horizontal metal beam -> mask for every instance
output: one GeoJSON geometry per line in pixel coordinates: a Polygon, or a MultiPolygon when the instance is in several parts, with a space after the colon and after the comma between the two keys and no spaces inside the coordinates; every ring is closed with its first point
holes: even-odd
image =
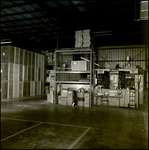
{"type": "MultiPolygon", "coordinates": [[[[21,6],[34,4],[34,2],[28,2],[17,4],[6,6],[2,6],[3,4],[1,1],[1,9],[0,7],[1,11],[3,9],[7,9],[15,7],[20,7],[21,6]]],[[[11,2],[11,1],[10,0],[10,2],[11,2]]]]}
{"type": "MultiPolygon", "coordinates": [[[[3,30],[7,29],[8,32],[12,32],[15,31],[20,32],[20,31],[24,32],[24,30],[27,31],[25,30],[29,31],[36,30],[40,29],[38,30],[43,29],[50,30],[51,29],[52,30],[57,28],[50,25],[52,24],[49,24],[49,23],[45,26],[38,25],[40,26],[36,27],[33,26],[32,28],[31,25],[28,29],[26,26],[22,26],[22,27],[18,29],[16,25],[16,27],[10,27],[12,28],[8,27],[10,28],[6,27],[2,27],[1,29],[3,30]]],[[[45,24],[44,23],[44,25],[45,25],[45,24]]]]}
{"type": "Polygon", "coordinates": [[[36,9],[36,10],[27,11],[14,13],[2,15],[0,15],[1,19],[3,17],[8,17],[16,15],[29,14],[27,13],[31,14],[30,13],[42,12],[44,11],[40,9],[36,9]]]}
{"type": "Polygon", "coordinates": [[[44,45],[42,45],[38,42],[36,42],[32,41],[27,38],[23,37],[25,36],[21,37],[20,37],[5,31],[1,31],[1,33],[5,35],[10,39],[11,39],[12,43],[13,46],[13,44],[21,48],[27,49],[26,48],[28,47],[32,49],[34,48],[38,48],[37,49],[41,47],[44,47],[44,45]]]}
{"type": "MultiPolygon", "coordinates": [[[[6,28],[20,27],[24,26],[28,26],[41,25],[45,25],[50,24],[50,20],[49,22],[35,23],[26,24],[26,23],[19,25],[14,25],[16,24],[6,26],[8,25],[5,26],[2,26],[2,23],[1,25],[1,29],[6,28]]],[[[4,23],[4,25],[5,25],[5,24],[4,23]]]]}
{"type": "Polygon", "coordinates": [[[1,24],[10,23],[19,22],[23,21],[27,21],[37,19],[41,19],[45,18],[49,19],[47,17],[43,16],[39,17],[35,17],[29,18],[19,19],[6,21],[1,21],[1,24]]]}

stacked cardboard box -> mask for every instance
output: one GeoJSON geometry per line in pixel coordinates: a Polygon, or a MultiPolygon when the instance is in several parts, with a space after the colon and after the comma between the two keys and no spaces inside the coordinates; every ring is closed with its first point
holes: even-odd
{"type": "Polygon", "coordinates": [[[35,95],[36,97],[38,93],[37,92],[38,87],[37,86],[37,82],[39,81],[35,81],[35,95]]]}
{"type": "Polygon", "coordinates": [[[1,63],[1,81],[4,80],[8,80],[8,63],[1,63]]]}
{"type": "Polygon", "coordinates": [[[89,107],[90,99],[90,94],[88,93],[84,93],[84,107],[89,107]]]}
{"type": "Polygon", "coordinates": [[[8,82],[8,86],[7,95],[7,99],[12,99],[13,97],[13,81],[11,80],[9,81],[8,82]]]}
{"type": "Polygon", "coordinates": [[[91,41],[90,30],[78,30],[80,31],[75,31],[75,40],[76,38],[75,43],[75,48],[88,47],[90,47],[91,43],[91,41]]]}
{"type": "Polygon", "coordinates": [[[83,30],[83,47],[90,47],[91,42],[90,31],[91,30],[83,30]]]}
{"type": "Polygon", "coordinates": [[[49,93],[47,95],[47,102],[50,102],[51,103],[53,98],[53,94],[49,93]]]}
{"type": "Polygon", "coordinates": [[[79,48],[82,47],[82,40],[83,42],[82,34],[82,30],[78,30],[80,31],[75,31],[75,48],[79,48]]]}
{"type": "Polygon", "coordinates": [[[13,70],[14,66],[13,68],[14,64],[10,63],[8,63],[8,80],[13,80],[13,70]]]}
{"type": "Polygon", "coordinates": [[[8,91],[7,93],[8,87],[8,81],[3,81],[5,80],[1,81],[1,88],[2,86],[1,95],[2,100],[3,99],[7,99],[8,95],[7,96],[8,91]]]}
{"type": "Polygon", "coordinates": [[[37,95],[41,95],[41,81],[37,81],[37,88],[38,86],[37,91],[37,95]]]}
{"type": "Polygon", "coordinates": [[[31,81],[30,84],[30,96],[35,96],[35,81],[31,81]]]}
{"type": "Polygon", "coordinates": [[[62,89],[61,92],[61,96],[58,97],[58,103],[62,105],[67,105],[67,101],[68,91],[67,89],[62,89]]]}
{"type": "Polygon", "coordinates": [[[19,81],[19,97],[23,97],[23,81],[19,81]]]}
{"type": "Polygon", "coordinates": [[[24,58],[25,60],[24,55],[24,50],[22,49],[20,49],[20,64],[23,65],[24,63],[24,58]]]}
{"type": "Polygon", "coordinates": [[[3,99],[7,98],[8,99],[15,98],[32,96],[39,95],[43,95],[45,92],[44,86],[45,74],[45,56],[25,50],[12,46],[6,45],[1,47],[1,89],[2,93],[1,98],[3,99]]]}
{"type": "Polygon", "coordinates": [[[67,101],[67,105],[72,105],[73,101],[73,96],[74,98],[73,94],[74,95],[73,91],[68,91],[67,101]]]}

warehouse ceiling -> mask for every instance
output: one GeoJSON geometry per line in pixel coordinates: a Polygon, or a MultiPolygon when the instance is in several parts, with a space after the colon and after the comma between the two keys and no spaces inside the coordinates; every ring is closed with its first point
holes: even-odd
{"type": "MultiPolygon", "coordinates": [[[[100,45],[106,41],[107,38],[110,42],[110,36],[118,37],[115,40],[119,39],[119,36],[123,36],[133,35],[134,37],[138,36],[139,38],[145,35],[146,37],[146,22],[148,23],[148,21],[136,21],[139,17],[140,9],[140,1],[120,0],[122,1],[116,0],[84,0],[78,1],[71,0],[59,1],[55,0],[51,1],[47,0],[40,0],[42,1],[33,0],[5,1],[1,0],[1,41],[7,41],[11,40],[13,45],[29,50],[34,51],[50,50],[58,48],[56,46],[63,47],[74,47],[75,43],[75,30],[81,30],[90,29],[95,39],[96,46],[100,45]],[[57,45],[57,40],[59,36],[59,45],[57,45]],[[99,42],[98,41],[104,40],[105,41],[99,42]]],[[[125,39],[121,39],[122,42],[125,39]]]]}

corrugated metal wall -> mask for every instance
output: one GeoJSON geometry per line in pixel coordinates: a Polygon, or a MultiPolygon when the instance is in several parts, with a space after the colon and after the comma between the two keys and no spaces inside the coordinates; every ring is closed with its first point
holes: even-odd
{"type": "MultiPolygon", "coordinates": [[[[97,50],[97,57],[96,55],[97,62],[101,67],[111,69],[115,69],[116,64],[119,64],[119,67],[124,68],[135,68],[137,64],[138,65],[143,68],[144,71],[145,69],[145,45],[133,45],[129,46],[115,46],[99,47],[97,50]],[[127,56],[131,57],[130,58],[130,62],[127,61],[127,56]],[[128,62],[131,65],[129,66],[128,67],[128,62]]],[[[147,61],[148,59],[148,53],[147,54],[147,61]]],[[[148,52],[148,50],[146,51],[148,52]]]]}

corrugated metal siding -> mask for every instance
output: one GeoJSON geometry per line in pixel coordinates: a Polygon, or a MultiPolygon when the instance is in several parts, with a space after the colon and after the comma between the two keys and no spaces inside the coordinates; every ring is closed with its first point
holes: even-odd
{"type": "Polygon", "coordinates": [[[114,67],[118,62],[121,68],[126,68],[124,67],[128,64],[127,57],[128,56],[130,56],[130,59],[133,61],[130,61],[131,67],[129,68],[135,68],[136,65],[140,65],[144,70],[145,68],[145,46],[140,45],[136,45],[134,46],[118,46],[102,47],[98,48],[98,64],[103,67],[108,68],[114,67]],[[111,60],[111,65],[109,65],[109,64],[111,60]],[[102,62],[103,61],[105,62],[102,62]]]}

